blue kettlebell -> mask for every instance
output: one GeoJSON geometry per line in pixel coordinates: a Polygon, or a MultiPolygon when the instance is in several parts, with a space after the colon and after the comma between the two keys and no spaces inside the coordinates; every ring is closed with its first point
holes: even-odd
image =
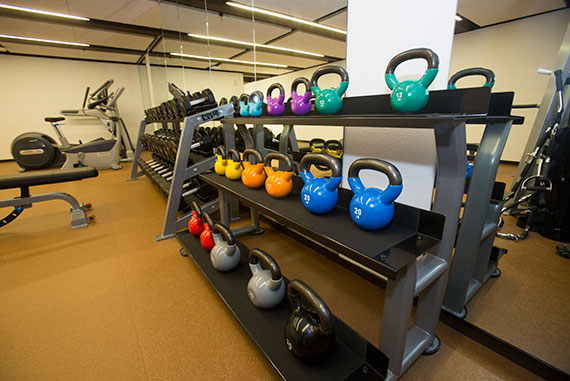
{"type": "Polygon", "coordinates": [[[392,108],[397,112],[416,112],[421,110],[427,105],[429,98],[428,86],[432,83],[438,73],[439,61],[438,55],[430,49],[424,48],[418,48],[405,51],[392,58],[388,64],[385,75],[385,80],[388,86],[392,91],[390,99],[392,108]],[[428,63],[428,68],[419,80],[410,80],[399,82],[395,75],[396,67],[403,62],[417,58],[424,58],[428,63]]]}
{"type": "Polygon", "coordinates": [[[470,68],[462,70],[458,72],[451,76],[448,82],[448,89],[456,89],[456,83],[459,79],[470,76],[480,75],[485,77],[486,83],[481,87],[487,87],[492,88],[495,83],[495,75],[493,71],[489,69],[478,67],[470,68]]]}
{"type": "Polygon", "coordinates": [[[245,94],[240,95],[239,100],[239,110],[240,116],[245,117],[246,117],[250,116],[249,111],[249,95],[245,94]]]}
{"type": "Polygon", "coordinates": [[[262,113],[263,98],[263,94],[259,91],[254,91],[249,97],[249,115],[253,117],[257,117],[261,115],[262,113]]]}
{"type": "Polygon", "coordinates": [[[394,213],[394,201],[400,194],[402,190],[402,179],[399,170],[392,164],[383,160],[368,158],[355,160],[350,166],[348,176],[348,183],[354,194],[350,204],[350,213],[351,217],[356,224],[362,228],[368,230],[377,230],[386,227],[392,220],[394,213]],[[360,170],[369,169],[381,172],[387,175],[390,183],[384,191],[377,188],[366,188],[358,176],[360,170]]]}
{"type": "Polygon", "coordinates": [[[342,168],[339,160],[331,156],[318,153],[313,153],[304,155],[300,163],[300,175],[305,183],[301,193],[301,200],[306,209],[316,214],[325,214],[333,210],[337,203],[338,199],[338,187],[342,180],[342,168]],[[311,164],[320,164],[332,170],[332,176],[329,178],[315,178],[309,171],[311,164]]]}
{"type": "Polygon", "coordinates": [[[343,67],[336,65],[329,65],[317,69],[313,74],[311,80],[311,89],[316,98],[315,101],[315,106],[318,112],[322,114],[337,114],[342,108],[343,101],[342,97],[349,85],[349,77],[347,72],[343,67]],[[341,82],[337,88],[321,89],[318,85],[318,80],[321,76],[332,73],[337,74],[341,77],[341,82]]]}

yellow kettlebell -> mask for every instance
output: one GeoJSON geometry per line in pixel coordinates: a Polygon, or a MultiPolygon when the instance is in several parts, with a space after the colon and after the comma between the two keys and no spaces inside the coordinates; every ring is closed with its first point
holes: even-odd
{"type": "Polygon", "coordinates": [[[293,185],[292,179],[293,173],[293,164],[292,160],[289,156],[279,152],[274,152],[266,155],[264,162],[265,167],[264,167],[267,177],[265,184],[266,191],[272,196],[278,198],[287,196],[291,192],[293,185]],[[285,163],[285,171],[275,170],[271,165],[272,159],[278,160],[285,163]]]}
{"type": "Polygon", "coordinates": [[[257,150],[253,149],[246,149],[243,154],[243,161],[242,163],[244,167],[241,177],[243,184],[250,188],[257,188],[263,186],[266,178],[266,174],[264,170],[264,165],[262,153],[257,150]],[[255,165],[250,160],[252,155],[255,159],[255,165]]]}
{"type": "Polygon", "coordinates": [[[325,140],[320,138],[314,138],[310,140],[310,149],[311,153],[322,153],[325,148],[325,140]]]}
{"type": "Polygon", "coordinates": [[[224,146],[220,145],[220,146],[216,147],[215,151],[216,157],[215,168],[214,166],[215,172],[219,175],[224,176],[226,171],[227,163],[225,151],[224,146]]]}
{"type": "Polygon", "coordinates": [[[225,175],[228,179],[233,180],[240,180],[243,169],[241,161],[239,152],[235,149],[230,149],[227,153],[227,165],[225,169],[225,175]]]}
{"type": "Polygon", "coordinates": [[[327,140],[325,143],[323,152],[333,157],[341,159],[343,152],[342,144],[340,141],[336,140],[327,140]]]}

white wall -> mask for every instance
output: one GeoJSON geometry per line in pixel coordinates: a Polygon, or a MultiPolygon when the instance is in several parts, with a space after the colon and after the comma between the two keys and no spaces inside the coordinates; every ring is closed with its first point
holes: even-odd
{"type": "MultiPolygon", "coordinates": [[[[570,10],[567,9],[461,34],[455,36],[451,65],[451,74],[468,67],[480,66],[492,69],[496,76],[496,83],[492,91],[515,91],[514,104],[540,103],[550,77],[536,74],[536,70],[540,67],[552,69],[570,19],[570,10]]],[[[502,158],[504,160],[519,161],[523,152],[538,110],[525,110],[515,109],[512,113],[526,117],[524,125],[512,127],[502,158]]],[[[479,142],[482,135],[483,126],[467,126],[467,142],[479,142]]],[[[467,78],[459,82],[458,86],[476,86],[483,83],[482,77],[472,79],[467,78]]]]}
{"type": "MultiPolygon", "coordinates": [[[[93,90],[107,79],[113,78],[115,82],[113,89],[124,85],[125,91],[118,102],[121,115],[126,124],[132,139],[136,136],[140,122],[144,115],[143,109],[149,107],[149,101],[145,66],[105,63],[4,55],[0,55],[0,103],[3,116],[0,121],[0,159],[11,159],[10,144],[17,135],[31,131],[43,132],[55,137],[51,126],[43,120],[47,116],[59,116],[59,111],[63,109],[81,108],[85,87],[90,86],[93,90]]],[[[212,71],[211,83],[208,71],[184,69],[186,88],[192,92],[211,87],[217,99],[243,92],[243,74],[212,71]]],[[[69,124],[63,127],[65,134],[71,142],[86,141],[102,136],[108,136],[106,129],[96,121],[69,118],[69,124]]],[[[175,82],[178,86],[184,89],[182,69],[157,67],[153,66],[152,71],[156,103],[172,98],[167,89],[167,81],[175,82]]]]}

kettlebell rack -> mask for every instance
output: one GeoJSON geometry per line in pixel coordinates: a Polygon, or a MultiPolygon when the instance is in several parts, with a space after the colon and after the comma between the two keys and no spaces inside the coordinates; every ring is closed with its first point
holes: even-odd
{"type": "Polygon", "coordinates": [[[218,208],[218,200],[214,199],[205,203],[195,194],[185,195],[185,183],[190,179],[195,179],[197,175],[213,168],[216,159],[213,153],[206,157],[191,153],[191,147],[195,133],[200,125],[204,123],[225,118],[233,115],[234,109],[232,104],[227,104],[180,119],[172,120],[154,120],[150,123],[145,119],[141,120],[129,181],[134,181],[145,173],[158,186],[162,193],[167,195],[168,199],[162,233],[156,235],[155,239],[159,241],[173,237],[175,232],[181,229],[187,228],[187,224],[191,216],[189,212],[178,217],[180,202],[184,197],[188,204],[195,200],[201,206],[202,210],[211,213],[215,212],[218,208]],[[180,122],[183,126],[177,148],[171,180],[168,181],[154,171],[150,165],[141,159],[141,153],[146,149],[142,138],[145,133],[148,124],[157,123],[163,124],[169,122],[180,122]],[[190,157],[193,164],[188,165],[190,157]],[[137,171],[140,166],[141,171],[137,171]]]}

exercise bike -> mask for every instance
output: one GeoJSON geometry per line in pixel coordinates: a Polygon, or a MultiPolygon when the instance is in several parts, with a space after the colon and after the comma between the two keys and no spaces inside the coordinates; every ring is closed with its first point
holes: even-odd
{"type": "Polygon", "coordinates": [[[123,168],[120,164],[121,159],[127,161],[132,160],[133,154],[132,144],[124,123],[119,114],[117,102],[124,90],[123,86],[115,92],[109,94],[109,89],[113,83],[112,79],[106,81],[96,90],[90,94],[90,87],[86,88],[82,110],[62,110],[61,114],[67,116],[96,118],[107,128],[112,135],[110,139],[100,138],[87,143],[71,144],[65,136],[59,126],[63,125],[64,117],[49,117],[44,119],[51,124],[60,142],[59,146],[50,135],[37,132],[32,132],[21,134],[14,139],[11,146],[12,155],[23,171],[27,170],[60,167],[64,169],[89,166],[98,169],[105,169],[109,168],[118,169],[123,168]]]}

